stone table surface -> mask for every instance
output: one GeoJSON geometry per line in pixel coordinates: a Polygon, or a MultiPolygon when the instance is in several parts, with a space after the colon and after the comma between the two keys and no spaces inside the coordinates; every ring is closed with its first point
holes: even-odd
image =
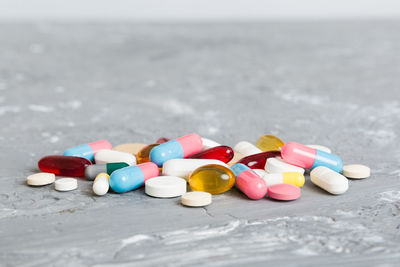
{"type": "Polygon", "coordinates": [[[265,266],[269,264],[296,266],[346,265],[357,266],[398,266],[400,258],[400,67],[400,23],[393,21],[369,22],[365,21],[317,22],[289,22],[194,24],[65,23],[0,24],[0,143],[1,155],[0,192],[0,266],[107,266],[111,265],[162,266],[265,266]],[[189,208],[181,206],[178,198],[158,199],[145,196],[143,189],[123,194],[109,194],[103,197],[94,197],[89,180],[79,179],[79,188],[71,192],[56,192],[53,185],[37,188],[26,186],[26,176],[38,171],[37,162],[42,156],[61,153],[65,148],[105,138],[115,145],[134,142],[152,143],[161,136],[174,138],[192,132],[231,146],[242,140],[254,142],[263,134],[274,134],[287,141],[328,146],[347,163],[361,163],[372,167],[372,176],[364,180],[351,180],[349,190],[343,195],[333,196],[313,185],[307,176],[300,200],[290,202],[281,202],[264,199],[252,201],[235,189],[221,195],[214,196],[212,205],[205,208],[189,208]]]}

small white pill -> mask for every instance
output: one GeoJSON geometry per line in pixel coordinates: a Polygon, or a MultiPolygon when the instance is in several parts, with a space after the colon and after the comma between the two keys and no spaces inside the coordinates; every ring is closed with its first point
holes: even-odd
{"type": "Polygon", "coordinates": [[[94,180],[92,188],[94,193],[99,196],[105,195],[108,192],[109,188],[109,176],[108,174],[103,172],[104,173],[99,173],[94,180]]]}
{"type": "Polygon", "coordinates": [[[342,194],[348,190],[348,179],[342,175],[324,166],[320,166],[313,169],[310,174],[311,182],[332,194],[342,194]]]}
{"type": "Polygon", "coordinates": [[[55,174],[51,173],[41,172],[42,173],[38,173],[31,175],[30,174],[27,178],[27,184],[33,186],[41,186],[51,184],[55,181],[55,174]]]}
{"type": "Polygon", "coordinates": [[[246,141],[240,141],[242,142],[238,142],[234,147],[234,151],[239,153],[245,156],[261,153],[262,151],[254,145],[246,141]]]}
{"type": "Polygon", "coordinates": [[[370,176],[370,168],[364,165],[356,164],[350,164],[352,165],[347,165],[343,166],[343,170],[342,171],[343,175],[349,178],[356,179],[362,179],[366,178],[370,176]]]}
{"type": "Polygon", "coordinates": [[[210,139],[202,137],[201,140],[202,138],[203,146],[203,151],[214,147],[220,146],[222,145],[210,139]]]}
{"type": "Polygon", "coordinates": [[[267,173],[275,173],[294,172],[298,172],[303,174],[304,176],[304,169],[287,163],[285,162],[280,158],[276,157],[277,158],[268,158],[266,164],[265,169],[267,173]]]}
{"type": "Polygon", "coordinates": [[[186,180],[179,177],[169,176],[158,176],[147,180],[145,183],[145,193],[150,196],[160,198],[169,198],[181,196],[186,193],[187,184],[186,180]]]}
{"type": "Polygon", "coordinates": [[[201,207],[206,206],[212,203],[212,196],[211,194],[207,192],[194,191],[192,192],[188,192],[181,196],[181,203],[186,206],[195,207],[201,207]]]}
{"type": "Polygon", "coordinates": [[[317,145],[306,145],[309,147],[319,150],[323,151],[327,153],[331,153],[331,149],[325,146],[317,145]]]}
{"type": "Polygon", "coordinates": [[[136,158],[133,154],[114,150],[110,150],[105,149],[98,151],[95,156],[95,160],[96,164],[102,164],[111,163],[124,162],[128,164],[129,165],[135,165],[136,163],[136,158]]]}
{"type": "Polygon", "coordinates": [[[192,172],[199,167],[212,164],[219,165],[229,168],[229,166],[223,162],[218,160],[208,159],[172,159],[167,161],[163,164],[162,173],[163,176],[174,176],[183,178],[187,180],[192,172]]]}
{"type": "Polygon", "coordinates": [[[78,186],[77,179],[71,178],[60,178],[62,179],[57,179],[55,182],[55,190],[60,191],[69,191],[77,189],[78,186]]]}

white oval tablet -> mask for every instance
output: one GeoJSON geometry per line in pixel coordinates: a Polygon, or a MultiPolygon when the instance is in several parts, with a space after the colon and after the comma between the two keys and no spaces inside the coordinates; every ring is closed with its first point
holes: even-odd
{"type": "Polygon", "coordinates": [[[274,158],[268,158],[265,167],[265,169],[267,173],[275,173],[294,172],[299,172],[303,174],[304,176],[304,169],[287,163],[282,160],[281,158],[276,157],[274,158]]]}
{"type": "Polygon", "coordinates": [[[214,147],[220,146],[222,145],[214,141],[207,138],[203,138],[202,136],[201,140],[202,138],[203,146],[203,151],[214,147]]]}
{"type": "Polygon", "coordinates": [[[55,182],[55,190],[60,191],[69,191],[77,189],[78,186],[77,179],[71,178],[60,178],[62,179],[57,179],[55,182]]]}
{"type": "Polygon", "coordinates": [[[96,164],[102,164],[111,163],[124,162],[128,164],[129,165],[135,165],[136,163],[136,158],[133,154],[114,150],[108,150],[104,149],[99,151],[95,154],[95,160],[96,164]]]}
{"type": "Polygon", "coordinates": [[[349,178],[356,179],[362,179],[366,178],[370,176],[370,169],[368,166],[357,164],[353,164],[349,165],[344,165],[342,171],[343,175],[349,178]]]}
{"type": "Polygon", "coordinates": [[[148,179],[145,183],[145,193],[150,196],[160,198],[169,198],[181,196],[186,193],[187,184],[186,180],[179,177],[169,176],[159,176],[148,179]]]}
{"type": "Polygon", "coordinates": [[[320,166],[313,169],[310,174],[311,182],[332,194],[341,194],[347,191],[348,189],[348,179],[339,173],[336,172],[324,166],[320,166]]]}
{"type": "Polygon", "coordinates": [[[105,195],[108,192],[109,188],[109,176],[108,174],[103,172],[104,173],[99,173],[94,180],[92,188],[94,193],[99,196],[105,195]]]}
{"type": "Polygon", "coordinates": [[[188,192],[181,196],[181,203],[186,206],[195,207],[201,207],[206,206],[212,203],[212,196],[211,194],[207,192],[194,191],[192,192],[188,192]]]}
{"type": "Polygon", "coordinates": [[[202,166],[207,165],[214,164],[223,166],[229,168],[229,166],[223,162],[218,160],[208,159],[172,159],[167,161],[163,164],[162,171],[163,176],[174,176],[183,178],[187,180],[192,172],[196,169],[202,166]]]}
{"type": "Polygon", "coordinates": [[[327,153],[331,153],[331,149],[325,146],[317,145],[306,145],[306,146],[319,150],[323,151],[327,153]]]}
{"type": "Polygon", "coordinates": [[[255,154],[261,153],[262,151],[254,145],[246,141],[240,141],[242,142],[238,142],[234,147],[234,151],[238,152],[241,154],[246,157],[247,156],[255,154]]]}
{"type": "Polygon", "coordinates": [[[42,173],[38,173],[30,175],[27,178],[27,184],[33,186],[41,186],[51,184],[55,181],[55,174],[51,173],[41,172],[42,173]]]}

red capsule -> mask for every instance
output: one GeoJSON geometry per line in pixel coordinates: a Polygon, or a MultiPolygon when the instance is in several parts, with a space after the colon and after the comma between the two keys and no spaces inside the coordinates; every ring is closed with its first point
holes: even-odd
{"type": "Polygon", "coordinates": [[[155,143],[157,144],[161,144],[169,141],[171,140],[168,138],[163,137],[159,138],[155,143]]]}
{"type": "Polygon", "coordinates": [[[196,154],[190,157],[190,158],[201,159],[214,159],[219,160],[225,163],[229,162],[233,157],[234,156],[234,152],[232,148],[228,146],[218,146],[203,151],[196,154]]]}
{"type": "Polygon", "coordinates": [[[243,158],[237,163],[241,163],[247,166],[252,169],[264,169],[267,159],[273,157],[280,157],[282,152],[278,151],[268,151],[266,152],[261,152],[263,153],[254,154],[243,158]]]}
{"type": "Polygon", "coordinates": [[[64,176],[81,177],[85,176],[85,170],[86,166],[91,165],[90,161],[84,158],[71,156],[55,155],[47,156],[40,159],[38,163],[39,169],[44,172],[53,173],[57,175],[64,176]]]}

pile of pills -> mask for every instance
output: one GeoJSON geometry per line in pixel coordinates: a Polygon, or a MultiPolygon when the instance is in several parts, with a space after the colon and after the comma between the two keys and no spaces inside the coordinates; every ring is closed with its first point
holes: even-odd
{"type": "Polygon", "coordinates": [[[329,148],[317,145],[304,145],[293,142],[285,143],[276,136],[268,135],[261,136],[255,144],[242,140],[232,148],[194,134],[189,134],[173,140],[161,138],[153,144],[148,145],[136,143],[119,145],[113,148],[109,141],[103,140],[66,149],[62,155],[52,155],[41,158],[37,164],[42,172],[27,176],[27,183],[31,186],[42,186],[54,183],[57,191],[70,191],[79,188],[76,178],[64,178],[56,179],[56,176],[81,177],[93,182],[93,193],[99,196],[105,195],[110,191],[118,193],[125,193],[145,186],[145,193],[151,197],[162,198],[181,197],[181,203],[186,206],[199,207],[211,204],[213,194],[221,194],[229,190],[234,186],[250,199],[257,200],[266,197],[276,200],[287,201],[298,199],[301,195],[301,188],[305,183],[305,169],[310,170],[310,179],[313,184],[332,194],[342,194],[349,189],[348,179],[362,179],[370,176],[370,168],[361,164],[343,165],[341,159],[332,153],[329,148]],[[188,184],[191,191],[187,192],[188,184]]]}

